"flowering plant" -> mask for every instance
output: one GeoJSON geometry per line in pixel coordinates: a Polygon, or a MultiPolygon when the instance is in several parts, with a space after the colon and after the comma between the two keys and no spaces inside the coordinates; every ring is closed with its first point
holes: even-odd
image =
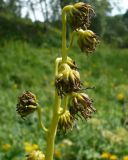
{"type": "Polygon", "coordinates": [[[50,126],[48,129],[45,126],[42,121],[40,108],[37,102],[36,97],[34,94],[28,91],[24,92],[19,98],[17,106],[17,111],[23,119],[29,114],[37,111],[39,119],[40,124],[42,128],[47,134],[47,143],[46,150],[45,154],[40,151],[34,151],[28,155],[27,160],[53,160],[54,147],[55,139],[57,131],[65,131],[73,129],[75,123],[74,122],[80,118],[88,119],[92,117],[92,113],[96,111],[92,104],[92,101],[86,93],[83,93],[83,85],[80,79],[80,75],[75,61],[71,59],[68,55],[68,53],[72,46],[74,38],[74,36],[78,36],[78,45],[83,53],[84,51],[88,55],[94,51],[99,41],[97,35],[90,30],[88,28],[91,22],[91,18],[95,13],[91,5],[84,3],[80,2],[73,5],[68,5],[63,8],[62,13],[62,57],[58,57],[55,62],[55,97],[53,109],[53,113],[50,126]],[[66,36],[66,23],[69,23],[72,29],[71,38],[70,42],[69,47],[67,47],[66,36]]]}

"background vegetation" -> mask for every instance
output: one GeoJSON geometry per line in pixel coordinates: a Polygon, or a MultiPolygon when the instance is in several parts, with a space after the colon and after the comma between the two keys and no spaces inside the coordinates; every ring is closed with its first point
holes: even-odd
{"type": "MultiPolygon", "coordinates": [[[[42,0],[38,1],[38,4],[45,6],[45,10],[42,10],[42,14],[44,18],[44,23],[38,21],[32,22],[32,21],[27,14],[26,18],[22,18],[21,10],[24,5],[28,5],[34,15],[36,3],[30,0],[29,1],[11,0],[6,1],[0,0],[0,72],[1,70],[0,79],[0,160],[24,160],[26,154],[35,149],[41,149],[45,152],[45,140],[46,138],[39,129],[37,119],[35,114],[30,116],[24,120],[19,117],[16,112],[17,97],[25,90],[29,90],[33,92],[37,95],[40,106],[41,104],[43,118],[48,126],[51,115],[51,109],[53,101],[54,90],[54,60],[61,52],[61,33],[60,10],[64,5],[76,1],[66,0],[52,1],[55,3],[48,3],[48,1],[42,0]],[[53,11],[49,11],[51,7],[53,11]]],[[[128,55],[128,37],[127,33],[128,29],[128,11],[123,15],[110,16],[111,6],[108,0],[100,1],[95,1],[91,0],[87,2],[92,4],[95,8],[97,15],[91,27],[101,38],[101,43],[95,53],[95,54],[88,57],[80,52],[76,45],[74,47],[70,54],[71,58],[77,59],[78,64],[83,84],[87,87],[95,86],[95,89],[87,91],[94,100],[94,105],[97,110],[92,119],[84,123],[79,122],[76,126],[73,131],[66,134],[60,133],[57,134],[55,153],[54,152],[56,160],[98,160],[102,159],[121,160],[127,160],[128,158],[128,106],[127,100],[128,96],[128,85],[127,81],[128,77],[128,67],[127,63],[128,55]]]]}

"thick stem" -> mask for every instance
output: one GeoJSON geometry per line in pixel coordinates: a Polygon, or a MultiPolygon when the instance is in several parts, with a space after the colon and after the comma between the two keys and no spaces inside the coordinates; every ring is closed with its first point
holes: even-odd
{"type": "Polygon", "coordinates": [[[54,148],[54,143],[57,129],[59,117],[59,114],[58,114],[61,103],[61,100],[59,96],[58,96],[56,92],[55,93],[55,102],[53,110],[53,115],[51,125],[48,132],[47,143],[46,156],[45,160],[53,160],[54,148]]]}
{"type": "MultiPolygon", "coordinates": [[[[50,127],[48,131],[47,144],[46,152],[46,156],[45,160],[53,160],[54,148],[55,139],[56,135],[57,129],[59,118],[59,112],[61,104],[61,99],[58,95],[56,91],[55,92],[55,100],[53,110],[53,115],[50,127]]],[[[64,7],[64,8],[62,12],[62,61],[64,64],[67,60],[67,54],[66,37],[66,11],[70,9],[71,6],[68,6],[64,7]]],[[[59,59],[56,60],[55,72],[55,76],[59,75],[58,74],[58,69],[59,59]]]]}

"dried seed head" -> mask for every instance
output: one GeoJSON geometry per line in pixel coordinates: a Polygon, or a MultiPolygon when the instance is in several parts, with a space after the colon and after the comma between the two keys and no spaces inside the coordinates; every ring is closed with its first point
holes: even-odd
{"type": "Polygon", "coordinates": [[[90,21],[91,17],[95,15],[95,13],[91,5],[81,2],[79,2],[75,4],[74,3],[73,7],[71,7],[69,15],[69,22],[73,30],[76,30],[81,28],[82,29],[87,29],[90,25],[90,21]]]}
{"type": "Polygon", "coordinates": [[[16,110],[21,117],[24,118],[25,117],[36,110],[37,108],[37,103],[36,96],[32,93],[29,91],[27,91],[23,93],[19,98],[16,110]]]}
{"type": "Polygon", "coordinates": [[[45,160],[45,156],[41,151],[37,150],[36,151],[32,151],[28,156],[27,154],[27,160],[45,160]]]}
{"type": "Polygon", "coordinates": [[[55,81],[55,85],[59,96],[60,95],[62,98],[65,94],[73,92],[78,91],[81,89],[81,85],[83,84],[81,84],[79,72],[75,70],[72,70],[67,64],[63,64],[60,66],[59,73],[56,78],[55,81]]]}
{"type": "Polygon", "coordinates": [[[96,47],[99,42],[98,38],[96,34],[90,30],[84,30],[80,29],[79,31],[78,29],[78,44],[82,52],[86,52],[84,53],[88,54],[92,52],[95,51],[96,47]]]}
{"type": "Polygon", "coordinates": [[[83,117],[85,119],[91,118],[91,114],[97,110],[92,106],[92,101],[88,96],[87,94],[83,93],[73,93],[69,103],[69,110],[71,115],[76,118],[78,116],[82,118],[83,117]]]}
{"type": "Polygon", "coordinates": [[[70,113],[71,112],[67,111],[65,113],[60,116],[58,124],[58,130],[60,131],[64,131],[65,133],[68,129],[72,129],[73,127],[74,118],[73,117],[70,113]]]}

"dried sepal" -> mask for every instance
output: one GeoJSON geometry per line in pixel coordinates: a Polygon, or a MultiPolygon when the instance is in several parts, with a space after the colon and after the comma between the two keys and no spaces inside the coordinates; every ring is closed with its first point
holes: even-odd
{"type": "MultiPolygon", "coordinates": [[[[73,60],[69,57],[67,57],[67,61],[65,62],[70,68],[74,70],[78,69],[78,68],[74,60],[73,60]]],[[[62,57],[59,62],[59,65],[58,68],[61,64],[62,66],[63,61],[62,63],[62,57]]]]}
{"type": "Polygon", "coordinates": [[[32,93],[29,91],[27,91],[23,93],[18,99],[18,103],[16,109],[16,110],[21,117],[23,118],[32,113],[37,109],[37,103],[36,96],[32,93]]]}
{"type": "Polygon", "coordinates": [[[60,95],[62,98],[65,94],[78,91],[81,89],[82,82],[81,84],[79,72],[75,70],[72,70],[66,63],[65,67],[63,66],[61,66],[59,70],[59,74],[57,75],[55,81],[55,85],[59,96],[60,95]]]}
{"type": "Polygon", "coordinates": [[[92,105],[92,101],[88,96],[87,94],[83,93],[73,93],[69,103],[69,110],[71,115],[76,118],[78,116],[82,118],[83,117],[85,119],[91,118],[92,113],[96,111],[96,110],[92,105]]]}
{"type": "Polygon", "coordinates": [[[67,130],[71,130],[73,128],[74,124],[74,120],[75,120],[73,116],[71,115],[69,111],[66,111],[65,113],[60,116],[58,124],[58,131],[62,131],[66,132],[67,130]]]}
{"type": "Polygon", "coordinates": [[[96,47],[99,42],[98,37],[95,33],[90,30],[85,30],[79,29],[81,30],[77,30],[78,34],[78,44],[82,52],[85,52],[86,54],[93,53],[91,52],[95,51],[96,47]]]}
{"type": "Polygon", "coordinates": [[[73,30],[76,30],[81,28],[82,29],[87,29],[90,25],[91,21],[90,23],[91,17],[92,17],[96,14],[95,13],[91,5],[87,4],[88,3],[79,2],[77,3],[76,3],[72,6],[68,15],[69,19],[69,22],[73,30]]]}

